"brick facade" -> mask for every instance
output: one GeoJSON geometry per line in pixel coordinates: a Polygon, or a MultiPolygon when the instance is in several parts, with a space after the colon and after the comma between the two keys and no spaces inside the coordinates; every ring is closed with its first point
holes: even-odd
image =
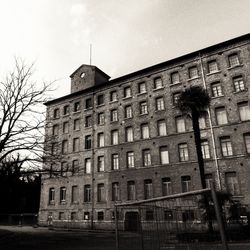
{"type": "Polygon", "coordinates": [[[167,177],[171,184],[171,194],[179,193],[183,191],[182,177],[189,176],[191,180],[189,189],[193,190],[201,188],[191,121],[187,116],[179,123],[176,119],[182,115],[175,106],[174,101],[180,91],[187,87],[197,85],[205,86],[211,98],[211,105],[205,117],[205,126],[201,131],[201,137],[208,142],[207,155],[205,162],[205,174],[211,174],[215,182],[217,189],[227,190],[233,192],[233,197],[243,204],[250,204],[250,196],[248,192],[250,185],[250,139],[249,135],[250,131],[249,91],[250,85],[250,38],[248,34],[154,66],[111,80],[105,73],[93,66],[83,65],[71,75],[72,85],[71,94],[51,101],[47,103],[47,120],[46,133],[47,137],[51,137],[54,125],[58,125],[58,132],[53,136],[53,140],[58,143],[61,150],[63,140],[69,146],[66,154],[58,153],[62,156],[53,167],[60,170],[62,163],[68,166],[64,176],[43,175],[39,218],[40,224],[47,224],[48,215],[52,215],[55,225],[77,225],[83,227],[107,228],[112,226],[114,204],[128,201],[128,181],[134,181],[137,200],[145,199],[145,180],[152,180],[152,197],[163,196],[163,178],[167,177]],[[118,144],[112,145],[111,137],[114,130],[118,131],[118,144]],[[119,186],[117,201],[112,200],[118,193],[112,195],[112,183],[119,186]],[[125,118],[125,110],[127,106],[132,106],[132,118],[125,118]],[[128,167],[128,152],[133,152],[134,166],[128,167]],[[86,201],[86,194],[84,189],[89,184],[91,188],[90,202],[86,201]],[[159,121],[166,126],[166,135],[160,135],[159,128],[159,121]],[[74,160],[79,160],[79,168],[72,174],[72,165],[74,160]],[[66,200],[62,201],[60,191],[62,187],[66,187],[66,200]],[[117,110],[118,121],[111,121],[111,114],[113,110],[117,110]],[[118,157],[119,167],[112,164],[112,157],[115,153],[118,157]],[[131,97],[124,97],[125,87],[131,87],[131,97]],[[91,137],[91,147],[86,150],[86,135],[91,137]],[[99,133],[104,134],[104,146],[98,148],[98,141],[103,136],[99,133]],[[149,129],[142,140],[142,124],[149,129]],[[62,126],[67,121],[69,125],[69,130],[66,134],[62,126]],[[140,106],[143,102],[147,104],[147,111],[145,115],[140,113],[146,109],[140,106]],[[165,165],[160,156],[160,149],[164,149],[165,165]],[[125,135],[128,127],[132,128],[133,135],[125,135]],[[74,138],[79,138],[79,145],[73,146],[74,138]],[[88,160],[91,164],[91,174],[86,168],[88,160]],[[74,202],[72,198],[72,186],[76,186],[75,191],[74,202]],[[115,91],[117,95],[117,100],[111,100],[111,96],[115,91]],[[60,109],[58,118],[54,117],[55,109],[60,109]],[[64,108],[69,105],[69,113],[64,115],[64,108]],[[92,124],[88,128],[86,124],[89,116],[92,124]],[[162,103],[158,105],[157,98],[163,98],[163,109],[162,103]],[[104,159],[104,171],[97,171],[102,169],[102,155],[104,159]],[[76,119],[80,120],[80,126],[73,124],[76,119]],[[186,131],[180,132],[176,131],[178,126],[186,131]],[[102,118],[98,118],[100,113],[104,114],[104,124],[102,118]],[[142,156],[146,149],[148,157],[142,156]],[[131,136],[133,141],[125,141],[131,136]],[[187,151],[183,151],[182,146],[187,147],[187,151]],[[103,200],[97,201],[103,195],[103,200]]]}

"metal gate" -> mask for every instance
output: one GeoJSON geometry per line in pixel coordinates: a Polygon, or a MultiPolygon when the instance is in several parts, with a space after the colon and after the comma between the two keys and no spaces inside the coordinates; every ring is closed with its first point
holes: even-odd
{"type": "Polygon", "coordinates": [[[116,237],[116,250],[165,250],[169,249],[182,250],[211,250],[228,249],[225,237],[224,225],[222,220],[221,211],[218,205],[215,191],[210,189],[206,189],[184,193],[135,202],[129,202],[117,205],[115,209],[116,237]]]}

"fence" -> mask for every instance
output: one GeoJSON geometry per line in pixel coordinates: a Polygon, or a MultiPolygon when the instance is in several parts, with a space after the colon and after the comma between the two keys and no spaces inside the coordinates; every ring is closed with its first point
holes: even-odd
{"type": "Polygon", "coordinates": [[[155,250],[178,249],[189,250],[228,249],[225,236],[224,225],[222,221],[221,211],[216,196],[215,191],[210,189],[201,190],[147,200],[116,205],[115,221],[116,225],[116,250],[134,249],[139,250],[155,250]],[[208,197],[212,197],[209,201],[208,197]]]}
{"type": "Polygon", "coordinates": [[[18,226],[26,225],[30,225],[34,226],[37,225],[37,214],[31,213],[26,213],[22,214],[0,214],[0,224],[3,225],[20,225],[18,226]]]}

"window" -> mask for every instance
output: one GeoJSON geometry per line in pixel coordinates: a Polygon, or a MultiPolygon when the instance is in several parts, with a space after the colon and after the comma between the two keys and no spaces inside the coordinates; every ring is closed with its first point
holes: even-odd
{"type": "Polygon", "coordinates": [[[60,112],[59,108],[55,108],[57,109],[54,109],[53,116],[53,118],[56,118],[54,119],[59,118],[60,114],[60,112]]]}
{"type": "Polygon", "coordinates": [[[185,121],[184,117],[180,116],[175,118],[176,126],[177,133],[185,132],[186,130],[185,121]]]}
{"type": "Polygon", "coordinates": [[[112,170],[118,170],[119,168],[119,155],[117,154],[112,154],[111,159],[112,157],[112,170]]]}
{"type": "Polygon", "coordinates": [[[120,198],[120,193],[119,184],[118,182],[114,182],[113,184],[112,182],[112,201],[118,201],[120,198]]]}
{"type": "Polygon", "coordinates": [[[170,210],[164,210],[164,220],[169,221],[173,220],[173,212],[170,210]]]}
{"type": "Polygon", "coordinates": [[[143,166],[148,167],[146,166],[151,166],[151,154],[149,149],[146,149],[142,151],[143,157],[143,166]]]}
{"type": "Polygon", "coordinates": [[[160,98],[156,98],[156,109],[157,111],[164,110],[165,109],[164,105],[164,101],[163,97],[158,97],[160,98]]]}
{"type": "Polygon", "coordinates": [[[198,76],[198,70],[196,66],[192,66],[194,67],[190,67],[188,70],[190,80],[191,79],[199,77],[198,76]]]}
{"type": "Polygon", "coordinates": [[[155,89],[159,89],[163,87],[163,82],[161,78],[159,77],[157,78],[155,78],[154,81],[154,87],[155,89]]]}
{"type": "Polygon", "coordinates": [[[90,174],[91,172],[91,159],[90,158],[86,158],[85,161],[85,172],[86,174],[90,174]]]}
{"type": "Polygon", "coordinates": [[[67,140],[63,140],[62,143],[62,154],[67,154],[68,152],[68,141],[67,140]]]}
{"type": "Polygon", "coordinates": [[[138,91],[140,94],[145,93],[147,92],[146,85],[146,83],[144,82],[142,82],[138,84],[138,91]]]}
{"type": "Polygon", "coordinates": [[[128,194],[127,192],[128,196],[128,200],[134,200],[136,199],[136,195],[135,182],[133,181],[128,181],[127,183],[128,191],[127,189],[128,194]]]}
{"type": "Polygon", "coordinates": [[[53,204],[55,201],[55,189],[54,188],[50,188],[49,191],[49,204],[53,204]]]}
{"type": "Polygon", "coordinates": [[[215,113],[218,126],[219,125],[223,125],[228,123],[227,114],[225,108],[226,107],[219,107],[215,109],[215,113]]]}
{"type": "Polygon", "coordinates": [[[222,156],[226,157],[227,156],[231,156],[233,155],[232,146],[231,142],[230,137],[224,137],[220,138],[221,149],[222,151],[222,156]]]}
{"type": "Polygon", "coordinates": [[[169,177],[165,177],[163,178],[162,179],[162,194],[163,196],[167,196],[172,194],[172,188],[171,179],[169,177]]]}
{"type": "Polygon", "coordinates": [[[236,54],[232,54],[228,56],[229,66],[230,67],[234,67],[240,65],[238,54],[234,53],[236,54]]]}
{"type": "Polygon", "coordinates": [[[97,220],[100,221],[104,220],[104,212],[103,211],[99,211],[98,213],[97,211],[97,220]]]}
{"type": "Polygon", "coordinates": [[[124,90],[124,98],[128,98],[132,96],[132,92],[130,87],[125,87],[124,90]]]}
{"type": "Polygon", "coordinates": [[[173,72],[171,75],[171,83],[174,84],[180,83],[179,73],[177,72],[173,72]]]}
{"type": "Polygon", "coordinates": [[[79,172],[79,160],[73,160],[72,165],[72,175],[75,173],[79,172]]]}
{"type": "Polygon", "coordinates": [[[220,83],[218,82],[211,84],[212,97],[218,97],[223,96],[222,87],[220,83]]]}
{"type": "Polygon", "coordinates": [[[148,139],[149,137],[149,128],[148,124],[142,124],[141,127],[141,138],[144,139],[148,139]]]}
{"type": "Polygon", "coordinates": [[[111,110],[111,122],[119,121],[118,120],[118,113],[117,109],[113,109],[115,110],[111,110]]]}
{"type": "Polygon", "coordinates": [[[105,117],[104,113],[99,113],[98,116],[98,125],[104,125],[105,121],[105,117]]]}
{"type": "Polygon", "coordinates": [[[72,221],[77,220],[77,213],[75,212],[71,212],[71,219],[72,221]]]}
{"type": "Polygon", "coordinates": [[[59,125],[55,124],[57,125],[53,125],[52,132],[53,135],[58,135],[59,133],[59,125]]]}
{"type": "Polygon", "coordinates": [[[127,142],[132,142],[133,140],[133,128],[132,127],[128,127],[126,128],[125,129],[125,133],[126,139],[125,137],[126,141],[127,142]]]}
{"type": "Polygon", "coordinates": [[[182,188],[182,192],[186,192],[191,191],[191,177],[189,176],[182,176],[181,178],[182,188]]]}
{"type": "Polygon", "coordinates": [[[66,187],[61,187],[60,190],[60,202],[65,202],[66,200],[66,187]]]}
{"type": "Polygon", "coordinates": [[[183,143],[178,145],[179,155],[179,160],[182,162],[188,161],[189,160],[188,147],[187,143],[183,143]]]}
{"type": "Polygon", "coordinates": [[[199,118],[199,125],[200,129],[205,129],[206,127],[206,116],[207,116],[205,112],[202,114],[201,115],[199,118]]]}
{"type": "Polygon", "coordinates": [[[68,169],[68,163],[66,162],[62,162],[61,165],[61,176],[66,176],[68,169]]]}
{"type": "Polygon", "coordinates": [[[201,146],[203,159],[209,159],[210,157],[210,151],[209,144],[207,140],[203,140],[202,142],[201,140],[201,146]]]}
{"type": "Polygon", "coordinates": [[[118,130],[114,130],[112,131],[111,132],[111,145],[117,145],[118,143],[118,139],[119,135],[118,134],[118,130]]]}
{"type": "Polygon", "coordinates": [[[151,221],[154,220],[154,211],[152,210],[146,210],[146,214],[145,218],[147,221],[151,221]]]}
{"type": "Polygon", "coordinates": [[[141,102],[140,105],[140,114],[143,115],[144,114],[148,114],[148,111],[147,102],[141,102]]]}
{"type": "Polygon", "coordinates": [[[178,92],[176,93],[174,93],[173,96],[173,104],[176,105],[177,105],[177,104],[179,100],[180,94],[182,93],[178,92]]]}
{"type": "Polygon", "coordinates": [[[92,108],[92,98],[89,98],[85,100],[85,108],[87,109],[92,108]]]}
{"type": "Polygon", "coordinates": [[[117,96],[117,92],[115,91],[111,91],[110,94],[110,102],[113,102],[118,100],[117,96]]]}
{"type": "Polygon", "coordinates": [[[59,214],[58,219],[61,220],[65,220],[65,213],[63,212],[59,212],[59,214]]]}
{"type": "Polygon", "coordinates": [[[101,95],[97,96],[97,105],[100,105],[104,104],[104,95],[101,95]]]}
{"type": "Polygon", "coordinates": [[[97,134],[98,140],[98,147],[104,147],[104,133],[99,133],[97,134]]]}
{"type": "Polygon", "coordinates": [[[74,105],[74,112],[76,112],[80,111],[80,102],[75,102],[74,105]]]}
{"type": "Polygon", "coordinates": [[[205,178],[206,188],[211,188],[213,184],[213,178],[212,174],[205,174],[205,178]]]}
{"type": "Polygon", "coordinates": [[[88,183],[87,185],[84,185],[84,202],[91,202],[91,187],[88,183]]]}
{"type": "Polygon", "coordinates": [[[183,222],[190,221],[194,221],[195,217],[194,216],[194,210],[184,210],[182,213],[182,220],[183,222]]]}
{"type": "Polygon", "coordinates": [[[238,195],[240,194],[240,190],[237,175],[236,177],[236,172],[226,172],[225,175],[226,188],[229,193],[233,195],[238,195]]]}
{"type": "Polygon", "coordinates": [[[69,113],[69,105],[65,105],[63,108],[63,115],[68,115],[69,113]]]}
{"type": "Polygon", "coordinates": [[[80,130],[80,119],[76,119],[75,118],[74,123],[73,129],[76,130],[80,130]]]}
{"type": "Polygon", "coordinates": [[[90,220],[90,212],[84,212],[84,220],[90,220]]]}
{"type": "Polygon", "coordinates": [[[78,186],[72,186],[72,197],[71,195],[72,199],[72,203],[77,203],[79,198],[79,193],[78,186]]]}
{"type": "Polygon", "coordinates": [[[98,184],[97,189],[97,200],[98,202],[102,202],[105,201],[105,195],[104,191],[105,192],[104,188],[104,184],[103,183],[99,183],[101,184],[98,184]]]}
{"type": "Polygon", "coordinates": [[[249,153],[250,153],[250,133],[246,133],[248,134],[244,134],[244,139],[246,148],[246,152],[249,153]]]}
{"type": "Polygon", "coordinates": [[[218,72],[218,66],[216,60],[211,60],[213,61],[209,61],[208,64],[208,73],[211,73],[218,72]]]}
{"type": "Polygon", "coordinates": [[[238,108],[240,116],[240,120],[243,121],[250,120],[250,110],[248,102],[247,101],[245,102],[238,103],[238,108]]]}
{"type": "Polygon", "coordinates": [[[63,125],[63,133],[68,133],[69,131],[69,123],[68,122],[64,122],[63,125]]]}
{"type": "Polygon", "coordinates": [[[126,106],[125,109],[125,118],[132,118],[132,106],[126,106]]]}
{"type": "Polygon", "coordinates": [[[98,168],[98,172],[104,172],[104,156],[98,156],[98,163],[97,161],[98,168]]]}
{"type": "Polygon", "coordinates": [[[147,179],[145,180],[144,181],[144,197],[145,199],[149,199],[153,198],[153,190],[152,181],[151,179],[147,179]]]}
{"type": "Polygon", "coordinates": [[[56,155],[57,153],[57,143],[51,143],[51,155],[56,155]]]}
{"type": "Polygon", "coordinates": [[[163,166],[165,164],[169,164],[169,152],[167,147],[166,146],[162,146],[161,148],[160,146],[160,162],[163,166]]]}
{"type": "Polygon", "coordinates": [[[165,136],[167,135],[166,124],[165,120],[159,120],[158,122],[157,120],[157,124],[158,134],[160,136],[165,136]]]}
{"type": "Polygon", "coordinates": [[[91,149],[91,135],[87,135],[86,137],[85,135],[85,149],[91,149]]]}
{"type": "Polygon", "coordinates": [[[91,127],[92,123],[92,117],[90,116],[86,116],[85,119],[85,127],[91,127]]]}
{"type": "Polygon", "coordinates": [[[79,138],[74,138],[73,141],[73,152],[79,152],[80,142],[79,138]]]}
{"type": "Polygon", "coordinates": [[[127,152],[127,167],[130,168],[134,168],[135,167],[134,162],[134,152],[127,152]]]}
{"type": "Polygon", "coordinates": [[[242,76],[238,76],[233,78],[233,83],[235,92],[240,92],[245,90],[245,86],[244,81],[242,76]]]}

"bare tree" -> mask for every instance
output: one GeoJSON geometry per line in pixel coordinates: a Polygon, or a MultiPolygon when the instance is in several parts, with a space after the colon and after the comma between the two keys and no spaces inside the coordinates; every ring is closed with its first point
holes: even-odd
{"type": "Polygon", "coordinates": [[[51,83],[43,83],[39,85],[33,80],[34,70],[34,64],[28,65],[21,59],[15,59],[14,69],[0,82],[0,164],[7,161],[9,157],[15,158],[20,162],[27,162],[35,165],[43,160],[43,150],[44,132],[45,114],[43,106],[43,103],[48,100],[48,93],[51,89],[51,83]]]}

